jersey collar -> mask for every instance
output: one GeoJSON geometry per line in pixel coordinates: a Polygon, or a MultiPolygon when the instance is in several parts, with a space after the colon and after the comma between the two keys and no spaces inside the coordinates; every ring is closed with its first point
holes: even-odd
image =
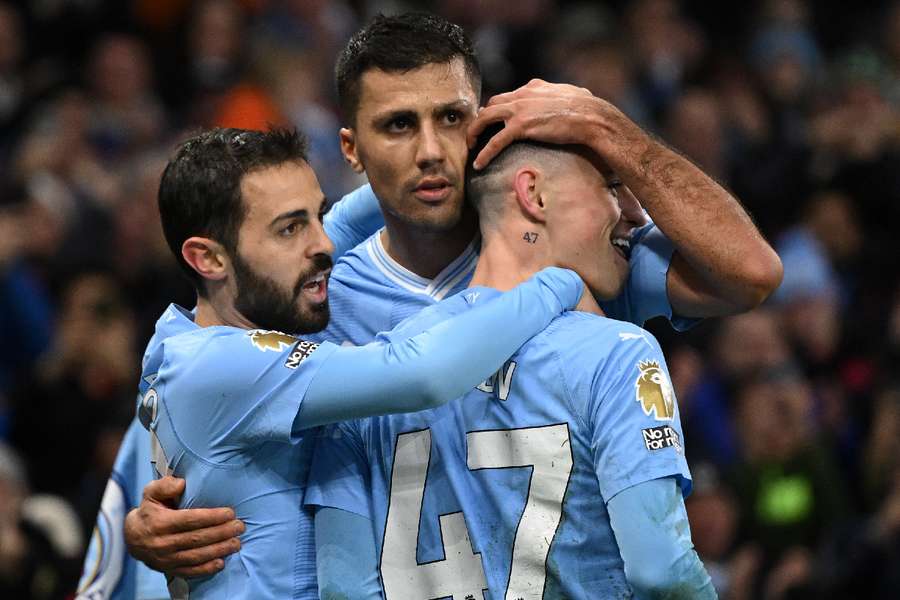
{"type": "Polygon", "coordinates": [[[371,237],[367,245],[367,251],[375,266],[389,279],[398,285],[412,292],[430,296],[438,301],[442,299],[462,281],[473,273],[477,262],[480,245],[480,236],[476,236],[459,256],[448,265],[433,279],[427,279],[412,272],[397,262],[388,254],[383,245],[381,231],[371,237]]]}

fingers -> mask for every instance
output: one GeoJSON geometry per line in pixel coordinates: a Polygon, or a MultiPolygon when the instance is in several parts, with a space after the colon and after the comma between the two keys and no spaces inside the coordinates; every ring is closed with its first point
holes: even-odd
{"type": "Polygon", "coordinates": [[[485,106],[485,108],[491,107],[510,102],[518,98],[523,88],[519,88],[519,89],[509,92],[502,93],[492,96],[485,106]]]}
{"type": "Polygon", "coordinates": [[[478,137],[489,125],[502,121],[506,121],[513,113],[513,109],[507,105],[500,107],[486,107],[480,110],[479,114],[470,124],[467,130],[467,143],[470,148],[474,146],[478,137]]]}
{"type": "Polygon", "coordinates": [[[160,479],[152,481],[145,486],[143,490],[143,497],[154,500],[160,503],[167,504],[177,503],[184,491],[185,481],[171,476],[167,476],[160,479]]]}
{"type": "Polygon", "coordinates": [[[470,126],[467,134],[470,146],[474,145],[477,138],[489,125],[503,121],[507,125],[493,136],[479,153],[473,164],[476,170],[482,169],[506,147],[521,136],[519,128],[513,126],[511,122],[515,108],[509,105],[484,108],[470,126]]]}
{"type": "Polygon", "coordinates": [[[224,561],[221,559],[216,559],[202,564],[189,567],[183,567],[167,571],[167,575],[169,575],[186,578],[194,577],[209,576],[221,571],[224,567],[224,561]]]}
{"type": "Polygon", "coordinates": [[[561,98],[568,96],[594,96],[588,89],[568,84],[550,83],[540,79],[532,79],[527,84],[512,91],[494,95],[487,103],[485,107],[489,107],[524,99],[550,96],[561,98]]]}
{"type": "MultiPolygon", "coordinates": [[[[160,550],[158,561],[163,568],[164,572],[181,576],[195,576],[199,574],[208,574],[221,569],[225,565],[221,559],[238,551],[242,545],[237,537],[230,537],[216,543],[172,552],[164,552],[160,550]]],[[[195,542],[197,540],[186,540],[182,539],[177,543],[195,542]]]]}
{"type": "Polygon", "coordinates": [[[236,538],[246,530],[242,521],[232,519],[207,527],[193,527],[197,523],[203,523],[212,513],[217,520],[223,514],[229,513],[232,509],[205,509],[173,510],[159,507],[155,512],[163,514],[134,515],[138,520],[137,527],[129,527],[129,520],[136,511],[132,511],[126,519],[126,542],[131,553],[152,568],[168,573],[178,573],[187,576],[188,571],[195,570],[199,573],[215,572],[218,564],[214,561],[240,549],[240,541],[236,538]]]}
{"type": "Polygon", "coordinates": [[[512,127],[507,126],[492,137],[476,157],[472,166],[477,170],[482,169],[506,147],[519,137],[516,131],[512,127]]]}
{"type": "Polygon", "coordinates": [[[165,513],[159,515],[159,521],[160,529],[170,533],[184,532],[189,533],[194,533],[198,530],[220,526],[226,526],[232,523],[242,523],[235,520],[235,515],[233,509],[225,507],[226,508],[200,509],[182,509],[178,510],[164,509],[165,513]]]}

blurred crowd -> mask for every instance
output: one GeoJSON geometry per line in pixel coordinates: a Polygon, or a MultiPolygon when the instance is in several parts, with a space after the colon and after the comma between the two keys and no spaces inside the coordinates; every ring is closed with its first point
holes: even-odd
{"type": "Polygon", "coordinates": [[[647,324],[665,347],[682,414],[695,489],[688,502],[694,541],[723,599],[895,597],[900,585],[900,196],[900,4],[764,0],[737,5],[673,0],[627,0],[603,3],[556,0],[438,0],[416,3],[387,0],[44,0],[0,4],[0,598],[59,598],[71,593],[119,442],[132,415],[141,354],[156,318],[170,301],[192,306],[193,296],[164,243],[157,216],[155,187],[173,143],[201,126],[266,127],[267,123],[299,125],[311,138],[313,164],[328,198],[337,198],[363,182],[341,160],[332,74],[334,58],[351,33],[373,15],[413,8],[435,11],[465,26],[477,45],[485,80],[485,97],[535,78],[575,83],[610,101],[733,190],[777,249],[785,266],[784,284],[767,304],[745,315],[702,323],[685,334],[673,332],[665,322],[647,324]]]}

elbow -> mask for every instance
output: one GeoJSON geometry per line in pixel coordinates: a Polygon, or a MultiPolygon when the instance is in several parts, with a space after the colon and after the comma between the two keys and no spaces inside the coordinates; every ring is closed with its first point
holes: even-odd
{"type": "Polygon", "coordinates": [[[735,312],[744,312],[754,309],[763,303],[780,285],[783,277],[783,265],[777,254],[767,245],[765,249],[756,256],[747,258],[744,262],[740,275],[741,289],[734,299],[735,312]]]}

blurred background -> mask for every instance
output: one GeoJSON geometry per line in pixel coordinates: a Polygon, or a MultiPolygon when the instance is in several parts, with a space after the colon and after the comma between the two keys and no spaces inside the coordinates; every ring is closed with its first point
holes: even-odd
{"type": "Polygon", "coordinates": [[[648,324],[665,348],[680,404],[695,490],[688,502],[694,541],[723,598],[897,598],[900,587],[900,174],[900,3],[781,0],[735,3],[664,0],[581,2],[558,0],[438,0],[418,3],[366,0],[43,0],[0,2],[0,598],[62,598],[72,594],[108,473],[133,410],[140,355],[159,313],[172,301],[192,307],[193,295],[170,256],[159,226],[155,195],[162,166],[176,141],[199,126],[265,127],[267,122],[299,125],[312,139],[312,161],[327,195],[335,199],[363,182],[340,158],[332,72],[335,56],[351,34],[374,14],[415,8],[437,12],[465,26],[477,44],[485,79],[485,98],[538,77],[585,86],[684,153],[737,194],[785,262],[784,284],[766,305],[744,316],[708,321],[681,335],[662,322],[648,324]]]}

